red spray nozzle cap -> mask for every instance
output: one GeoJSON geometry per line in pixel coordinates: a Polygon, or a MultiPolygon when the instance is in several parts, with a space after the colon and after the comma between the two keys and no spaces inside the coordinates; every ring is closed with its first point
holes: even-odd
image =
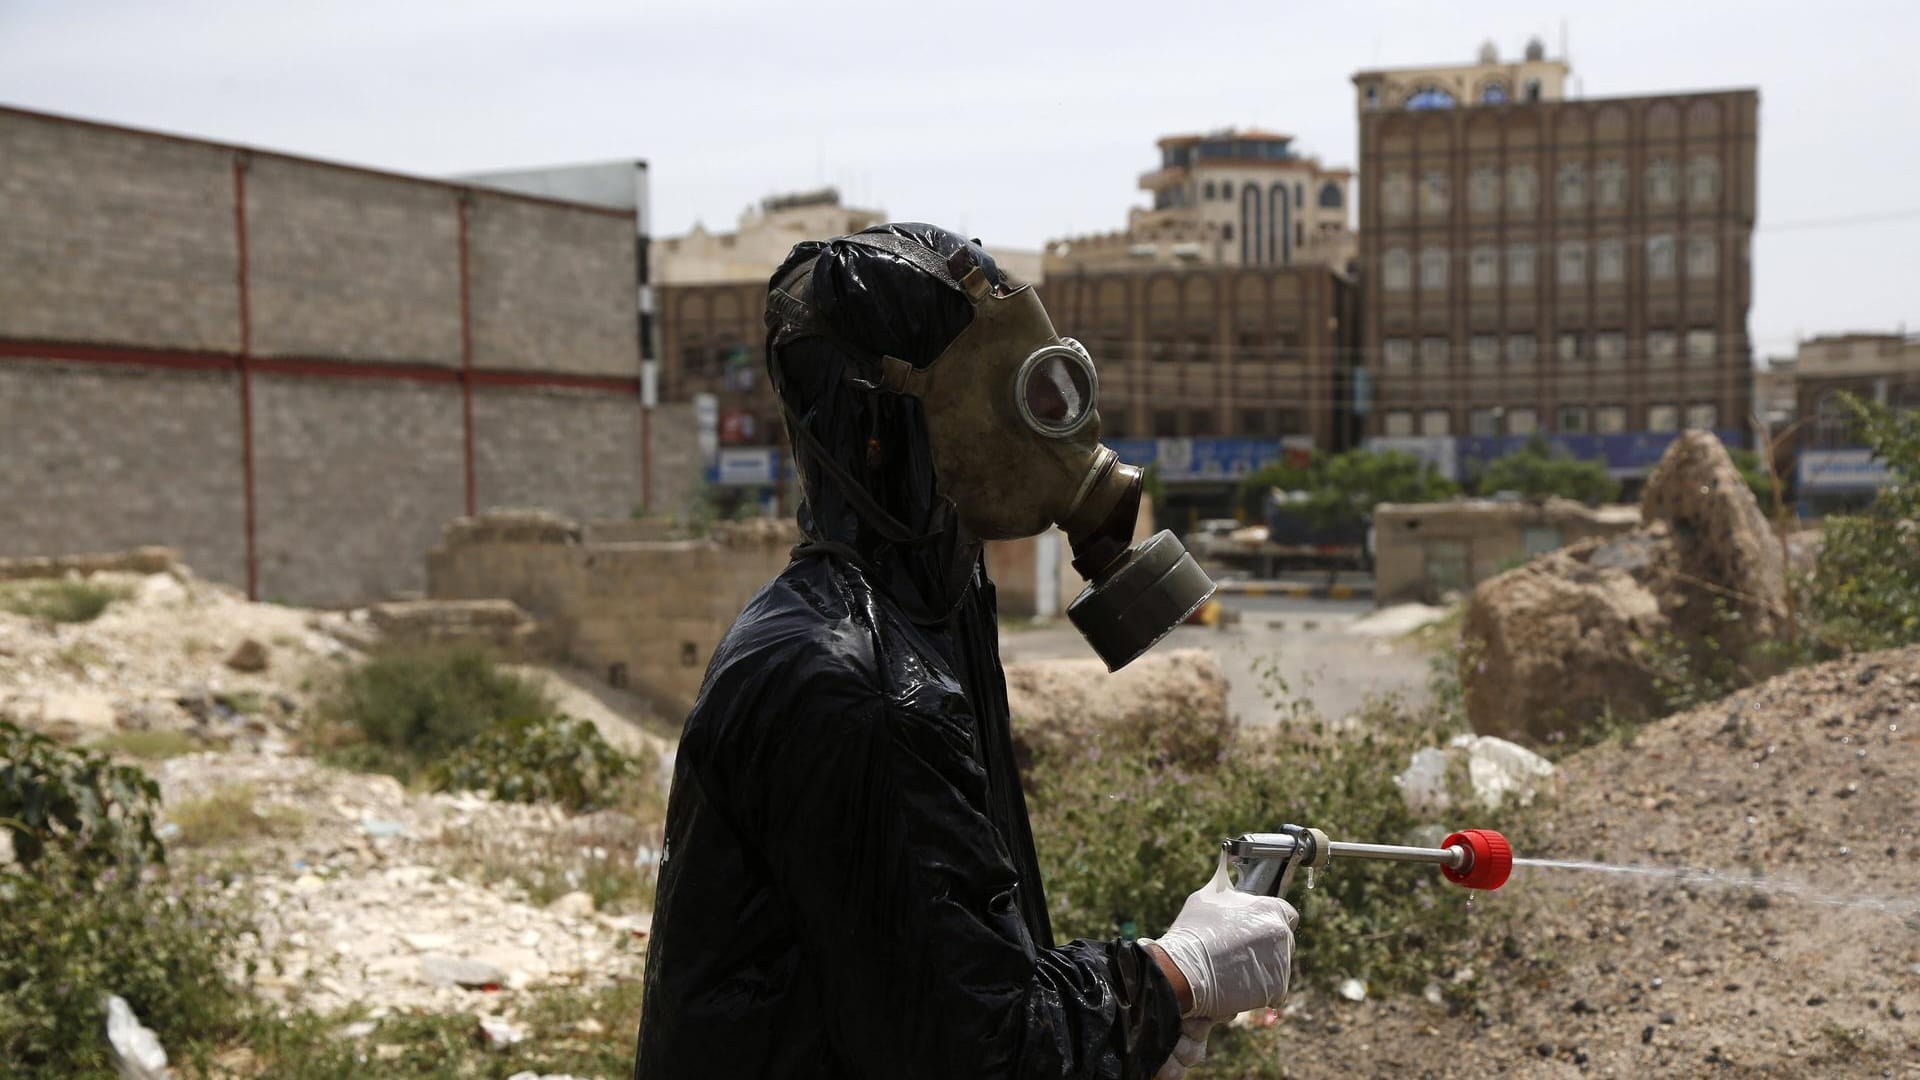
{"type": "Polygon", "coordinates": [[[1466,850],[1469,857],[1467,863],[1459,869],[1443,866],[1442,871],[1446,879],[1471,889],[1496,890],[1506,882],[1511,870],[1513,857],[1510,845],[1504,836],[1497,831],[1484,829],[1471,829],[1452,833],[1442,843],[1443,849],[1458,846],[1466,850]]]}

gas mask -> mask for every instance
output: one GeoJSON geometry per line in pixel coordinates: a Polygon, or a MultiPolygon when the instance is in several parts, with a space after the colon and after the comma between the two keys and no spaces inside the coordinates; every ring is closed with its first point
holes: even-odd
{"type": "Polygon", "coordinates": [[[939,491],[954,503],[961,526],[980,540],[1004,540],[1036,535],[1057,524],[1068,533],[1074,567],[1090,583],[1067,607],[1067,616],[1112,671],[1124,667],[1182,623],[1214,593],[1215,585],[1169,529],[1133,546],[1144,473],[1099,443],[1098,378],[1091,356],[1078,342],[1058,335],[1031,284],[999,292],[965,247],[947,261],[918,244],[894,236],[860,234],[842,239],[881,248],[914,263],[961,291],[975,307],[971,323],[932,363],[922,368],[882,355],[877,390],[912,395],[922,402],[939,491]]]}

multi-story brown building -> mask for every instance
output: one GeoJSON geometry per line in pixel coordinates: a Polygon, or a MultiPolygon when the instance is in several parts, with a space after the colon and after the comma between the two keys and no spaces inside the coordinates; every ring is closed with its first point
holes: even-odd
{"type": "Polygon", "coordinates": [[[1792,366],[1799,427],[1788,448],[1796,452],[1797,496],[1802,514],[1812,516],[1865,504],[1892,478],[1884,462],[1877,460],[1859,436],[1855,415],[1842,398],[1845,394],[1900,410],[1920,410],[1920,335],[1897,333],[1849,333],[1817,337],[1800,343],[1792,366]]]}
{"type": "Polygon", "coordinates": [[[1207,268],[1182,271],[1078,273],[1048,276],[1042,292],[1057,329],[1086,343],[1100,366],[1102,433],[1115,438],[1214,438],[1291,439],[1293,445],[1333,449],[1350,441],[1334,406],[1346,396],[1355,296],[1349,280],[1326,265],[1271,268],[1207,268]]]}
{"type": "Polygon", "coordinates": [[[1519,64],[1503,64],[1486,49],[1477,65],[1357,73],[1362,186],[1361,257],[1365,296],[1361,343],[1365,391],[1358,403],[1369,436],[1465,436],[1471,448],[1538,432],[1593,441],[1589,451],[1619,458],[1604,437],[1621,436],[1647,462],[1680,427],[1709,428],[1744,439],[1751,409],[1749,245],[1754,222],[1758,94],[1753,89],[1584,100],[1563,99],[1566,65],[1546,58],[1536,41],[1519,64]]]}

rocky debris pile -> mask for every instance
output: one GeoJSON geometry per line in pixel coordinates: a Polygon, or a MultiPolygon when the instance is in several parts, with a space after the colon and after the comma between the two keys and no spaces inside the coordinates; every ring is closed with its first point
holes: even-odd
{"type": "Polygon", "coordinates": [[[179,553],[172,549],[155,545],[117,552],[41,557],[13,557],[0,559],[0,581],[57,578],[84,577],[100,573],[146,575],[172,573],[179,564],[179,553]]]}
{"type": "Polygon", "coordinates": [[[182,732],[210,746],[283,746],[313,686],[311,676],[353,656],[353,648],[329,630],[341,620],[271,604],[249,602],[237,590],[200,579],[187,568],[168,559],[163,570],[145,573],[106,569],[78,579],[123,594],[89,622],[56,623],[0,611],[0,716],[71,741],[94,741],[121,731],[182,732]]]}
{"type": "Polygon", "coordinates": [[[1287,1006],[1286,1066],[1300,1075],[1332,1075],[1364,1059],[1371,1074],[1416,1076],[1442,1059],[1451,1076],[1909,1076],[1920,1057],[1920,725],[1920,646],[1797,670],[1560,761],[1564,788],[1528,832],[1519,856],[1625,864],[1636,872],[1608,873],[1518,866],[1506,887],[1474,899],[1475,913],[1512,915],[1484,961],[1441,980],[1428,998],[1371,999],[1357,1005],[1303,991],[1287,1006]],[[1693,870],[1677,878],[1661,875],[1662,868],[1693,870]]]}
{"type": "Polygon", "coordinates": [[[1648,481],[1641,508],[1647,525],[1631,533],[1579,542],[1481,583],[1473,592],[1463,623],[1462,673],[1468,714],[1475,731],[1509,738],[1547,741],[1575,734],[1604,714],[1635,720],[1660,712],[1661,698],[1653,649],[1669,649],[1681,664],[1751,664],[1759,646],[1782,632],[1786,584],[1781,546],[1722,444],[1710,433],[1690,430],[1675,440],[1648,481]]]}
{"type": "Polygon", "coordinates": [[[275,959],[254,981],[269,998],[327,1013],[358,1003],[379,1011],[416,1008],[442,1012],[509,1007],[519,991],[554,983],[590,986],[638,976],[648,927],[650,896],[615,897],[603,912],[583,887],[598,865],[635,867],[647,872],[658,862],[659,831],[613,811],[573,817],[554,807],[501,803],[470,793],[412,795],[391,777],[348,773],[293,756],[197,754],[167,760],[155,768],[168,818],[160,830],[172,845],[192,844],[195,804],[246,802],[255,818],[282,826],[272,837],[218,835],[214,853],[230,856],[236,873],[229,891],[248,900],[259,921],[262,950],[275,959]],[[543,904],[536,896],[559,893],[543,904]]]}
{"type": "Polygon", "coordinates": [[[1015,749],[1023,770],[1037,757],[1076,751],[1106,738],[1153,746],[1170,762],[1198,766],[1212,764],[1229,744],[1234,726],[1228,710],[1228,684],[1216,657],[1205,649],[1181,649],[1146,655],[1112,674],[1095,658],[1031,660],[1005,664],[1015,749]]]}

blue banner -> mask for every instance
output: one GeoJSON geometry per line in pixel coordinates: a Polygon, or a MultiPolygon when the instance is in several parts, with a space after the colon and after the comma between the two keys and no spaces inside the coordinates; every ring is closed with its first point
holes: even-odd
{"type": "MultiPolygon", "coordinates": [[[[1677,432],[1632,432],[1604,434],[1546,434],[1545,439],[1579,459],[1602,461],[1615,476],[1640,476],[1652,470],[1676,436],[1677,432]]],[[[1525,445],[1534,436],[1458,436],[1455,454],[1459,469],[1466,475],[1475,475],[1492,461],[1525,445]]],[[[1745,433],[1732,430],[1718,430],[1713,433],[1730,449],[1745,446],[1745,433]]]]}
{"type": "Polygon", "coordinates": [[[1195,437],[1191,438],[1127,438],[1104,440],[1126,463],[1142,466],[1157,465],[1161,480],[1169,482],[1224,481],[1240,479],[1265,466],[1283,459],[1285,451],[1280,438],[1195,437]]]}

